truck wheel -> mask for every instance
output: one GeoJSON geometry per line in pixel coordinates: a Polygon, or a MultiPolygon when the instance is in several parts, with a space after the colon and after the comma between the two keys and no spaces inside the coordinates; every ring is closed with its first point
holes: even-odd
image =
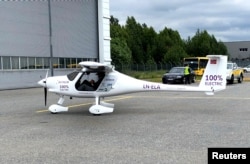
{"type": "Polygon", "coordinates": [[[230,80],[229,83],[232,84],[234,83],[234,75],[232,75],[230,80]]]}
{"type": "Polygon", "coordinates": [[[238,79],[238,83],[242,83],[243,79],[243,76],[242,73],[238,79]]]}

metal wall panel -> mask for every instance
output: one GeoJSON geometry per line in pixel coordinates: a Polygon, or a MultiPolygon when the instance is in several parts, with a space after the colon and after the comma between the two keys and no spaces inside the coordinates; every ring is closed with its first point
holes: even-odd
{"type": "Polygon", "coordinates": [[[0,56],[49,56],[49,49],[48,34],[49,30],[48,19],[48,4],[44,1],[31,1],[27,2],[19,1],[0,1],[0,19],[1,23],[0,30],[0,56]]]}
{"type": "MultiPolygon", "coordinates": [[[[17,56],[50,57],[49,17],[48,2],[47,0],[24,0],[22,1],[0,1],[0,19],[1,23],[0,30],[0,56],[17,56]]],[[[98,41],[97,0],[51,0],[52,39],[53,53],[53,57],[69,57],[92,58],[98,58],[98,41]]]]}
{"type": "Polygon", "coordinates": [[[97,12],[97,0],[73,0],[69,1],[51,1],[52,30],[53,52],[53,57],[68,57],[91,58],[98,58],[98,27],[97,22],[98,24],[97,17],[98,19],[97,12]]]}
{"type": "MultiPolygon", "coordinates": [[[[36,87],[40,76],[44,77],[48,68],[37,69],[31,68],[27,69],[23,69],[22,65],[31,65],[31,59],[38,60],[38,57],[45,57],[46,63],[50,56],[50,38],[49,13],[48,0],[4,0],[0,2],[0,69],[0,90],[31,87],[36,87]],[[6,61],[10,61],[11,58],[13,62],[4,62],[6,61]],[[20,59],[20,63],[18,63],[18,59],[20,59]]],[[[56,59],[60,58],[76,58],[74,59],[84,58],[99,59],[98,13],[98,0],[51,0],[51,17],[53,57],[56,59]]],[[[64,69],[54,69],[54,75],[60,75],[68,73],[73,69],[66,68],[64,69]]]]}

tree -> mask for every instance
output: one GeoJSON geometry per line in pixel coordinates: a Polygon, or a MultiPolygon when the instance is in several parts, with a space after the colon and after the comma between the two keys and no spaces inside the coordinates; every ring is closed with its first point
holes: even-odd
{"type": "MultiPolygon", "coordinates": [[[[155,61],[158,63],[165,62],[166,60],[166,54],[168,54],[168,51],[172,49],[171,48],[176,46],[179,48],[177,49],[182,49],[185,53],[186,54],[184,46],[186,46],[185,45],[178,32],[168,28],[163,28],[165,29],[159,32],[156,43],[157,49],[156,53],[157,52],[154,56],[155,61]]],[[[170,58],[167,57],[168,61],[170,58]]],[[[183,59],[178,59],[181,60],[183,59]]]]}
{"type": "Polygon", "coordinates": [[[128,17],[126,23],[125,28],[127,35],[127,36],[126,40],[129,47],[131,51],[134,64],[135,63],[144,63],[143,46],[142,39],[143,41],[143,35],[142,26],[138,23],[136,21],[134,17],[128,17]]]}
{"type": "Polygon", "coordinates": [[[182,65],[183,61],[183,57],[184,58],[188,56],[184,49],[184,48],[179,45],[174,45],[176,46],[172,46],[164,56],[164,63],[169,63],[173,65],[182,65]]]}
{"type": "Polygon", "coordinates": [[[119,24],[119,20],[118,19],[111,16],[110,22],[111,48],[111,52],[112,64],[116,65],[119,64],[130,64],[132,60],[131,51],[127,44],[126,39],[126,34],[127,36],[125,29],[119,24]]]}
{"type": "Polygon", "coordinates": [[[191,56],[205,56],[209,54],[221,54],[225,55],[227,54],[227,50],[225,46],[222,42],[218,43],[216,39],[213,35],[211,37],[206,30],[202,31],[201,31],[198,29],[195,36],[192,38],[189,37],[186,42],[186,52],[191,56]]]}
{"type": "Polygon", "coordinates": [[[113,17],[114,16],[111,16],[110,21],[110,34],[111,38],[116,38],[116,37],[120,38],[124,38],[125,39],[127,34],[126,33],[125,29],[124,28],[124,27],[119,24],[119,20],[118,19],[113,17]]]}
{"type": "Polygon", "coordinates": [[[154,58],[153,57],[156,52],[156,40],[157,34],[153,28],[151,27],[148,28],[146,24],[144,24],[142,25],[143,35],[142,43],[143,49],[144,63],[151,64],[155,64],[154,58]]]}
{"type": "Polygon", "coordinates": [[[130,64],[132,60],[132,57],[131,52],[125,40],[117,37],[118,38],[113,38],[111,41],[111,52],[112,64],[116,65],[119,64],[130,64]]]}
{"type": "Polygon", "coordinates": [[[117,64],[127,64],[132,62],[139,64],[143,63],[146,64],[161,63],[165,62],[174,64],[181,63],[184,57],[193,56],[205,56],[209,54],[218,54],[227,55],[227,48],[222,42],[218,42],[214,36],[209,34],[206,30],[202,31],[198,29],[193,37],[188,37],[187,40],[182,40],[177,30],[176,31],[166,27],[158,33],[151,27],[148,27],[145,23],[141,24],[136,21],[134,17],[128,17],[124,26],[121,26],[118,19],[111,16],[110,22],[111,40],[111,51],[112,63],[117,64]]]}

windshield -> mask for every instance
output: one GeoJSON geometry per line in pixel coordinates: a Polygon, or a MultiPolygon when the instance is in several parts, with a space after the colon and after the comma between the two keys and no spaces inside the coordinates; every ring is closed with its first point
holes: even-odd
{"type": "Polygon", "coordinates": [[[192,70],[197,70],[198,68],[198,61],[186,61],[185,60],[184,65],[188,64],[190,68],[194,69],[192,70]]]}
{"type": "Polygon", "coordinates": [[[209,59],[202,59],[198,60],[198,58],[191,58],[189,59],[185,59],[184,64],[184,65],[188,64],[190,68],[194,69],[192,70],[197,70],[203,68],[205,68],[207,64],[208,60],[209,59]]]}
{"type": "Polygon", "coordinates": [[[200,59],[200,68],[205,68],[208,62],[208,59],[200,59]]]}
{"type": "Polygon", "coordinates": [[[227,65],[227,69],[233,69],[233,64],[228,63],[227,65]]]}
{"type": "Polygon", "coordinates": [[[184,68],[181,68],[176,67],[172,68],[169,72],[170,73],[183,73],[184,72],[184,68]]]}
{"type": "Polygon", "coordinates": [[[68,74],[67,76],[70,81],[73,81],[78,74],[79,72],[78,71],[74,71],[74,72],[68,74]]]}
{"type": "Polygon", "coordinates": [[[190,68],[192,68],[194,70],[198,70],[198,59],[197,59],[191,58],[193,59],[185,59],[184,64],[185,65],[187,65],[188,64],[190,68]]]}

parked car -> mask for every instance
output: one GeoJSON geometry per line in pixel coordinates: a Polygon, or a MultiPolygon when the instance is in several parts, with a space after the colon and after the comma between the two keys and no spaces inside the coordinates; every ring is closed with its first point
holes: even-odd
{"type": "Polygon", "coordinates": [[[244,72],[250,72],[250,65],[248,65],[243,68],[244,72]]]}
{"type": "MultiPolygon", "coordinates": [[[[162,82],[163,84],[172,83],[179,83],[183,84],[185,83],[184,72],[185,67],[173,67],[168,73],[164,74],[162,78],[162,82]]],[[[195,81],[195,75],[194,71],[190,68],[191,69],[190,80],[193,84],[195,81]]]]}
{"type": "Polygon", "coordinates": [[[227,78],[226,76],[227,81],[229,84],[233,84],[235,80],[236,81],[239,83],[241,83],[243,80],[244,76],[243,71],[244,73],[243,68],[239,67],[238,66],[237,64],[232,62],[228,62],[227,65],[227,78]]]}

